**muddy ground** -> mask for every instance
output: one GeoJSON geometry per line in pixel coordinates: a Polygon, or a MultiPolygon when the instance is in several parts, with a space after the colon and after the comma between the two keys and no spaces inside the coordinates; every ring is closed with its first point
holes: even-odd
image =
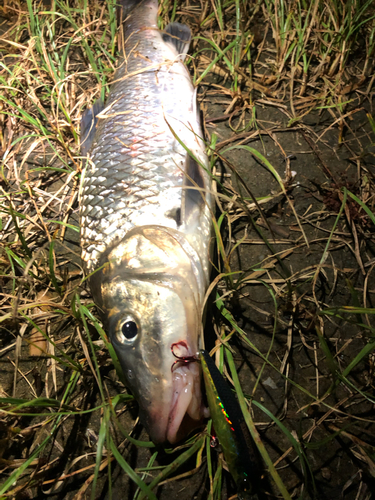
{"type": "MultiPolygon", "coordinates": [[[[293,123],[289,97],[259,78],[267,93],[243,87],[232,120],[222,117],[233,99],[229,83],[215,73],[198,88],[207,139],[217,134],[217,176],[219,181],[217,218],[224,211],[223,237],[231,271],[242,271],[231,285],[226,278],[219,281],[218,291],[225,296],[225,305],[256,350],[251,348],[236,334],[230,339],[244,395],[253,398],[251,409],[258,431],[281,478],[292,498],[360,500],[370,499],[375,487],[374,377],[373,338],[371,333],[374,295],[374,225],[368,215],[349,196],[343,209],[345,188],[372,207],[375,166],[374,135],[367,115],[374,116],[374,79],[369,77],[354,91],[349,85],[358,61],[348,61],[348,87],[340,90],[343,101],[350,101],[345,108],[345,118],[339,121],[331,109],[315,109],[293,123]],[[266,164],[245,148],[224,152],[229,145],[246,145],[265,156],[284,182],[284,191],[266,164]],[[307,465],[303,466],[286,433],[280,429],[270,415],[277,418],[300,444],[307,465]],[[345,313],[343,306],[366,307],[368,311],[345,313]],[[366,345],[369,351],[350,367],[366,345]],[[268,360],[268,364],[257,354],[256,349],[268,360]]],[[[30,143],[26,139],[8,162],[3,151],[3,193],[3,208],[11,199],[15,211],[35,216],[33,228],[26,234],[33,256],[40,258],[36,280],[23,278],[23,271],[16,261],[10,273],[5,251],[2,255],[3,275],[1,279],[3,315],[13,312],[2,324],[0,343],[0,396],[20,398],[48,397],[62,401],[70,384],[78,384],[72,389],[70,403],[80,410],[76,415],[65,413],[54,439],[45,447],[19,482],[10,489],[12,498],[23,499],[110,499],[134,499],[137,488],[114,459],[109,472],[104,463],[94,494],[92,477],[103,410],[84,412],[101,404],[98,386],[85,357],[90,350],[88,339],[69,310],[75,292],[85,305],[92,303],[85,283],[81,284],[80,250],[77,233],[68,227],[63,240],[55,243],[55,263],[65,284],[59,308],[52,285],[46,286],[45,276],[51,276],[47,237],[41,221],[62,220],[78,226],[77,184],[64,173],[45,169],[59,166],[58,157],[39,148],[23,163],[22,159],[30,143]],[[32,304],[41,301],[33,321],[56,342],[48,355],[31,355],[28,341],[36,331],[15,312],[18,305],[32,304]],[[85,368],[76,382],[70,367],[50,358],[51,353],[61,358],[62,350],[85,368]],[[34,188],[32,201],[25,190],[24,179],[34,188]],[[51,200],[40,218],[36,208],[51,200]]],[[[53,429],[47,416],[58,408],[39,408],[40,415],[0,413],[0,485],[16,469],[22,465],[53,429]]],[[[194,456],[175,473],[187,473],[186,477],[167,482],[156,489],[157,499],[207,499],[210,491],[205,454],[197,471],[194,456]]],[[[127,392],[119,380],[105,346],[93,327],[89,327],[93,337],[101,376],[110,397],[127,392]]],[[[136,470],[146,467],[154,450],[133,445],[113,426],[113,438],[129,465],[136,470]]],[[[136,403],[123,403],[116,407],[120,424],[136,439],[149,440],[139,423],[133,428],[137,413],[136,403]]],[[[207,315],[207,345],[212,348],[220,328],[231,334],[232,326],[223,320],[212,298],[207,315]]],[[[7,211],[3,210],[1,246],[22,252],[7,211]]],[[[281,498],[264,465],[259,499],[281,498]]],[[[259,63],[265,74],[273,45],[272,33],[268,33],[259,63]]],[[[160,450],[154,466],[166,466],[182,451],[160,450]]],[[[227,471],[223,473],[222,499],[235,495],[235,488],[227,471]]],[[[12,25],[11,15],[1,22],[3,32],[12,25]]],[[[217,465],[222,459],[219,448],[211,453],[217,465]]],[[[158,473],[157,467],[143,478],[147,482],[158,473]]],[[[223,270],[220,258],[214,264],[223,270]]]]}

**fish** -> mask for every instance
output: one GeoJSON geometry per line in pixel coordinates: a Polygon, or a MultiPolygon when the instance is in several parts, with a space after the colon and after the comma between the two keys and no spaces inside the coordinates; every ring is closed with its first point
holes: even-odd
{"type": "Polygon", "coordinates": [[[255,448],[240,407],[230,388],[207,351],[202,349],[199,352],[199,360],[201,364],[208,405],[217,439],[222,447],[224,457],[230,473],[235,481],[238,493],[237,497],[241,500],[258,500],[257,490],[259,486],[259,461],[255,448]]]}
{"type": "Polygon", "coordinates": [[[92,295],[107,334],[116,352],[128,387],[138,402],[140,419],[154,443],[176,443],[201,424],[207,413],[201,394],[201,370],[197,363],[175,363],[177,354],[182,357],[195,356],[203,330],[204,298],[209,284],[212,247],[213,192],[208,160],[205,149],[196,92],[184,62],[192,36],[188,26],[173,21],[162,31],[157,27],[158,0],[121,0],[119,16],[122,31],[123,47],[106,102],[99,100],[83,113],[81,121],[81,156],[87,157],[80,188],[80,225],[81,257],[92,295]]]}

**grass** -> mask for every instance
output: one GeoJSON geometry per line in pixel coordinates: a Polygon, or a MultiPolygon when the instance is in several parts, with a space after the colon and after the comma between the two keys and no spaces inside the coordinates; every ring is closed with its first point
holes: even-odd
{"type": "MultiPolygon", "coordinates": [[[[194,34],[188,65],[198,90],[217,199],[215,274],[210,289],[212,303],[208,318],[215,336],[205,338],[220,368],[237,394],[245,419],[262,457],[262,497],[370,499],[374,477],[374,265],[373,261],[375,213],[373,168],[375,129],[373,112],[375,12],[371,1],[319,2],[217,0],[200,5],[163,1],[160,8],[159,28],[174,20],[188,23],[194,34]]],[[[117,57],[115,2],[53,1],[47,8],[41,2],[8,0],[0,9],[7,31],[0,37],[0,142],[1,280],[0,351],[3,376],[0,382],[0,498],[40,498],[45,494],[57,497],[67,490],[71,498],[117,497],[119,489],[131,499],[178,497],[221,499],[234,493],[220,449],[211,447],[211,422],[174,449],[156,448],[137,423],[133,398],[126,393],[118,360],[98,319],[80,264],[77,206],[82,163],[79,151],[79,124],[83,108],[108,92],[117,57]],[[126,481],[118,487],[118,474],[126,481]]]]}

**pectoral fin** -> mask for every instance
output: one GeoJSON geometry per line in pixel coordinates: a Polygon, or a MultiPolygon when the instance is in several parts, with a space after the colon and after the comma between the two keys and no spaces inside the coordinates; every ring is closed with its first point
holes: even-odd
{"type": "Polygon", "coordinates": [[[95,134],[97,122],[98,120],[97,116],[104,108],[104,103],[101,98],[96,101],[92,107],[85,110],[82,116],[81,121],[81,131],[80,135],[81,147],[81,155],[86,156],[93,142],[95,134]]]}
{"type": "Polygon", "coordinates": [[[205,204],[205,194],[204,190],[205,186],[201,166],[189,155],[187,155],[186,160],[185,173],[182,196],[181,219],[184,224],[189,225],[203,209],[205,204]]]}
{"type": "Polygon", "coordinates": [[[168,24],[163,33],[163,39],[165,43],[171,44],[178,55],[182,56],[182,60],[184,60],[188,51],[191,39],[191,33],[190,29],[187,25],[176,22],[168,24]]]}

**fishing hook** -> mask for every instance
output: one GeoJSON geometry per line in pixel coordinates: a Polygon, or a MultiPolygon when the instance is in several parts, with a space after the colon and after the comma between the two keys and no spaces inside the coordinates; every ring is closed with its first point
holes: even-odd
{"type": "Polygon", "coordinates": [[[175,346],[182,346],[186,349],[188,350],[188,347],[185,341],[182,341],[174,343],[171,346],[171,351],[174,357],[178,359],[174,362],[171,367],[171,371],[172,373],[176,364],[180,363],[189,364],[187,363],[198,361],[198,359],[196,355],[186,356],[181,356],[177,355],[174,351],[175,346]]]}

